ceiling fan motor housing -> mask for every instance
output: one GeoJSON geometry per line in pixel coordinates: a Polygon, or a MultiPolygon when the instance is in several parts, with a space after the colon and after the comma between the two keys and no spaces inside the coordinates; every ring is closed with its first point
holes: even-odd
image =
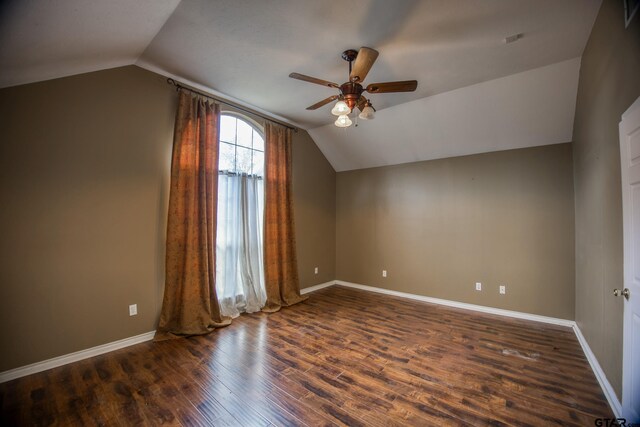
{"type": "Polygon", "coordinates": [[[353,109],[356,105],[362,94],[364,90],[362,86],[358,83],[354,82],[346,82],[340,86],[340,90],[344,98],[345,103],[346,102],[350,109],[353,109]]]}

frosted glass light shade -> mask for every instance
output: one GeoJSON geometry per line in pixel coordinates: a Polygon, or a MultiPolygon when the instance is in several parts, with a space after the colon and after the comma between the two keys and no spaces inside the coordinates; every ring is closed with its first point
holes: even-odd
{"type": "Polygon", "coordinates": [[[338,127],[344,128],[348,127],[352,125],[352,122],[349,117],[345,114],[343,114],[338,117],[334,124],[338,127]]]}
{"type": "Polygon", "coordinates": [[[369,120],[374,118],[374,112],[373,108],[369,106],[365,106],[365,107],[359,115],[359,117],[360,119],[369,120]]]}
{"type": "Polygon", "coordinates": [[[338,116],[345,115],[350,113],[350,109],[348,106],[344,101],[340,100],[335,105],[331,111],[332,114],[338,116]]]}

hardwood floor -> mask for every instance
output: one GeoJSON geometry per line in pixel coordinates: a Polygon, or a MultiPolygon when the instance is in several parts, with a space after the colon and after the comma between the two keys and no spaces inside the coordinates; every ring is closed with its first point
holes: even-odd
{"type": "Polygon", "coordinates": [[[595,417],[614,417],[571,329],[500,317],[333,286],[314,293],[305,302],[270,315],[260,313],[240,316],[229,326],[206,336],[138,345],[9,382],[0,385],[1,425],[208,425],[231,426],[308,425],[390,426],[411,425],[594,425],[595,417]]]}

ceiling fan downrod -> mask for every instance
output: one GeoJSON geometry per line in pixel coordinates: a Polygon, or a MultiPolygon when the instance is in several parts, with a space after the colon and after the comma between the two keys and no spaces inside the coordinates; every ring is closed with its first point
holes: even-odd
{"type": "Polygon", "coordinates": [[[352,49],[348,49],[343,52],[341,56],[343,59],[349,63],[349,74],[351,74],[352,70],[352,63],[356,58],[358,54],[358,51],[352,49]]]}
{"type": "MultiPolygon", "coordinates": [[[[346,102],[350,109],[354,109],[364,90],[364,88],[357,82],[358,78],[356,77],[352,77],[345,83],[340,86],[341,98],[346,102]]],[[[349,74],[351,77],[353,62],[358,55],[358,51],[352,49],[348,49],[343,52],[341,56],[349,65],[349,74]]]]}

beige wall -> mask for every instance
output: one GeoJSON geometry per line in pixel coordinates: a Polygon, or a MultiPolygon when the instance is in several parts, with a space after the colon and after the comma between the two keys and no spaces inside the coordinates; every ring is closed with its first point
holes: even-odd
{"type": "Polygon", "coordinates": [[[562,144],[507,151],[337,173],[337,279],[421,295],[568,319],[574,319],[574,212],[571,144],[562,144]],[[507,286],[507,295],[499,295],[497,287],[502,284],[507,286]],[[482,282],[483,291],[474,291],[476,281],[482,282]],[[388,278],[381,276],[382,269],[387,269],[388,278]]]}
{"type": "Polygon", "coordinates": [[[576,226],[576,321],[617,394],[621,397],[622,373],[622,299],[613,297],[612,290],[623,284],[621,181],[618,124],[622,114],[640,94],[640,16],[636,16],[631,26],[625,30],[623,16],[623,3],[619,0],[604,0],[582,58],[574,127],[574,155],[576,226]]]}
{"type": "Polygon", "coordinates": [[[306,131],[301,130],[294,134],[293,165],[293,188],[296,229],[297,251],[301,289],[336,279],[335,263],[336,256],[336,173],[306,131]],[[318,275],[314,273],[314,267],[318,267],[318,275]]]}
{"type": "MultiPolygon", "coordinates": [[[[153,330],[159,314],[164,284],[164,249],[170,161],[176,93],[162,76],[131,66],[0,90],[0,204],[0,358],[0,372],[17,367],[153,330]],[[138,316],[128,317],[128,304],[138,303],[138,316]]],[[[335,274],[335,173],[305,131],[299,131],[294,138],[294,199],[301,283],[303,287],[333,279],[335,274]],[[313,266],[320,266],[320,275],[313,275],[313,266]]]]}
{"type": "Polygon", "coordinates": [[[167,190],[175,95],[161,77],[135,67],[126,67],[0,90],[0,133],[2,140],[0,147],[0,235],[0,371],[154,330],[158,315],[164,275],[163,266],[167,190]],[[128,304],[138,303],[138,316],[128,317],[128,304]]]}

